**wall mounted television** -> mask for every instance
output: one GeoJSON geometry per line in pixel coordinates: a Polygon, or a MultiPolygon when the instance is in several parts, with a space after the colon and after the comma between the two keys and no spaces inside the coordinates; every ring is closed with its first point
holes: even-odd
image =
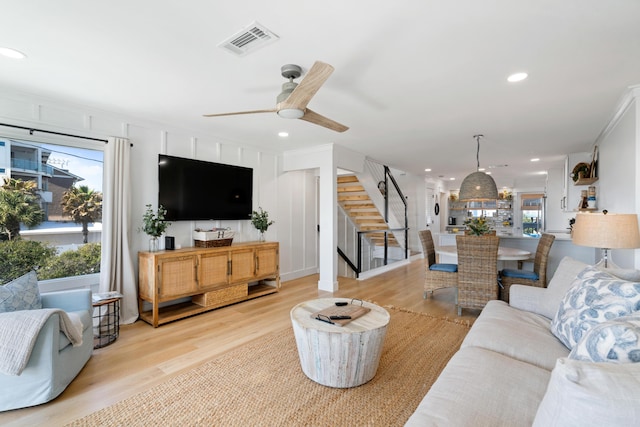
{"type": "Polygon", "coordinates": [[[252,211],[253,169],[249,168],[159,154],[158,161],[159,192],[158,203],[167,209],[166,220],[170,221],[189,220],[229,220],[250,219],[252,211]]]}

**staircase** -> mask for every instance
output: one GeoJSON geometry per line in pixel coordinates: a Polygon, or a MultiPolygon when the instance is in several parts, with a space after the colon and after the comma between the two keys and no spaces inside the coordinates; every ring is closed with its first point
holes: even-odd
{"type": "MultiPolygon", "coordinates": [[[[337,184],[338,198],[338,202],[356,225],[360,231],[385,230],[389,228],[384,218],[375,205],[355,175],[343,175],[338,177],[337,184]]],[[[367,233],[366,236],[371,243],[376,246],[384,246],[385,232],[378,233],[367,233]]],[[[400,246],[393,233],[388,233],[388,246],[400,246]]]]}

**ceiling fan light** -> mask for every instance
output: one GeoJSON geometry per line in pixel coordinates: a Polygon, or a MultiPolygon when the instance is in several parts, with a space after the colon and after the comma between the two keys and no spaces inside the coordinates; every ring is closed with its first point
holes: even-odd
{"type": "Polygon", "coordinates": [[[289,108],[287,109],[282,109],[277,112],[277,114],[281,117],[289,119],[298,119],[304,116],[304,111],[300,109],[297,109],[289,108]]]}

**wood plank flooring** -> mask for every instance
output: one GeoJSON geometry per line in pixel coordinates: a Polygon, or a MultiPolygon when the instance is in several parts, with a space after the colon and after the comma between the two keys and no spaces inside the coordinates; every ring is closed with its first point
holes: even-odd
{"type": "MultiPolygon", "coordinates": [[[[332,293],[317,290],[318,275],[313,275],[283,283],[279,293],[226,307],[154,328],[140,320],[131,325],[122,325],[118,339],[111,345],[94,351],[93,356],[78,376],[59,397],[48,403],[34,407],[0,413],[0,426],[57,426],[62,425],[140,392],[186,370],[191,369],[224,352],[244,344],[260,336],[290,325],[289,312],[294,305],[310,299],[332,297],[360,298],[382,305],[388,305],[428,313],[440,317],[457,318],[454,289],[437,290],[428,300],[423,299],[423,259],[418,259],[407,265],[366,280],[339,278],[339,291],[332,293]]],[[[480,312],[475,310],[463,310],[463,318],[473,321],[480,312]]]]}

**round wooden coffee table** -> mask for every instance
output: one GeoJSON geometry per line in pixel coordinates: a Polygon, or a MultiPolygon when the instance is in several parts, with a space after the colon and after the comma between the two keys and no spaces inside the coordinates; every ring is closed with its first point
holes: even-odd
{"type": "Polygon", "coordinates": [[[302,369],[306,376],[322,385],[339,388],[355,387],[370,381],[376,373],[390,316],[385,309],[374,304],[357,300],[353,301],[353,305],[361,305],[370,309],[370,311],[342,326],[315,319],[312,314],[335,306],[336,301],[351,303],[352,299],[342,298],[327,298],[308,301],[297,305],[292,309],[290,314],[302,369]]]}

